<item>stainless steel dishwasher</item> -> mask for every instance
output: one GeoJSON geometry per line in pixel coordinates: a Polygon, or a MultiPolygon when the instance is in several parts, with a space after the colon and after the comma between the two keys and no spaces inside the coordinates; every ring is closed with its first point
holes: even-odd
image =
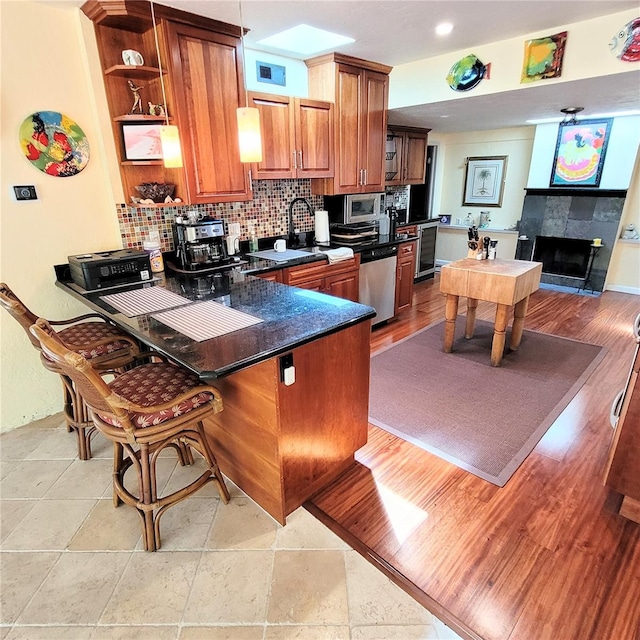
{"type": "Polygon", "coordinates": [[[359,277],[359,302],[371,306],[375,309],[377,314],[373,321],[374,326],[394,316],[395,305],[396,271],[398,246],[381,247],[366,249],[361,252],[361,261],[359,277]]]}

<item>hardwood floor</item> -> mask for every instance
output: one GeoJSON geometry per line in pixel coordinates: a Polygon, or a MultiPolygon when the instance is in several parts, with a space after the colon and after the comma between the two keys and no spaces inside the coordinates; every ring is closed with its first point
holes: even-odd
{"type": "MultiPolygon", "coordinates": [[[[531,296],[525,328],[604,345],[608,350],[604,360],[506,485],[501,489],[370,424],[368,444],[356,453],[356,465],[304,506],[462,636],[490,640],[640,640],[640,525],[617,514],[621,498],[602,484],[612,432],[608,415],[613,398],[624,384],[634,348],[631,325],[640,308],[640,297],[607,291],[597,298],[540,290],[531,296]]],[[[414,306],[395,321],[372,332],[372,353],[444,317],[444,297],[440,295],[438,278],[415,285],[414,306]]],[[[494,305],[480,302],[476,317],[493,321],[494,305]]],[[[429,389],[429,378],[424,380],[426,394],[429,389]]],[[[517,420],[518,406],[512,410],[517,420]]]]}

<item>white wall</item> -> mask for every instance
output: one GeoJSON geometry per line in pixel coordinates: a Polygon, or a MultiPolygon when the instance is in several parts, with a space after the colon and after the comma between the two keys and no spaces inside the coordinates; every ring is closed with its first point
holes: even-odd
{"type": "MultiPolygon", "coordinates": [[[[1,171],[0,219],[1,237],[0,280],[7,283],[33,312],[51,319],[60,319],[87,312],[85,307],[55,287],[54,264],[67,263],[67,256],[86,251],[88,246],[96,250],[121,247],[113,197],[110,189],[94,96],[88,89],[90,70],[83,42],[80,11],[58,8],[44,3],[24,2],[0,2],[2,110],[0,118],[2,166],[1,171]],[[89,140],[91,157],[87,167],[75,177],[55,178],[36,170],[22,153],[17,132],[24,119],[39,109],[64,112],[81,126],[89,140]],[[13,201],[11,185],[36,185],[40,199],[33,202],[13,201]]],[[[61,410],[61,385],[58,377],[44,370],[35,351],[21,328],[5,311],[0,311],[0,379],[1,387],[0,430],[4,431],[61,410]]],[[[101,79],[99,71],[93,69],[94,75],[101,79]]]]}
{"type": "Polygon", "coordinates": [[[445,147],[445,153],[438,160],[441,164],[441,169],[442,183],[440,187],[440,208],[435,214],[450,214],[454,223],[457,218],[465,219],[469,212],[477,219],[481,211],[490,211],[491,221],[490,228],[509,229],[520,219],[525,195],[524,190],[527,179],[535,131],[535,127],[519,127],[505,129],[445,135],[439,136],[440,148],[445,147]],[[507,156],[504,193],[501,207],[473,206],[462,206],[466,164],[466,157],[507,156]]]}
{"type": "Polygon", "coordinates": [[[608,45],[610,38],[626,23],[637,17],[637,9],[630,10],[569,25],[562,25],[539,32],[534,32],[499,42],[469,47],[457,52],[395,66],[390,76],[389,109],[459,99],[464,99],[468,96],[463,92],[453,92],[446,82],[446,77],[453,64],[470,53],[474,53],[484,64],[491,63],[491,79],[482,81],[473,91],[473,97],[513,90],[527,90],[541,83],[520,83],[524,51],[524,42],[529,39],[543,37],[566,30],[568,35],[561,77],[544,80],[545,85],[563,83],[586,78],[625,73],[640,68],[640,62],[630,63],[621,61],[611,54],[608,45]]]}
{"type": "MultiPolygon", "coordinates": [[[[628,189],[640,141],[640,116],[615,117],[612,126],[599,187],[601,189],[628,189]]],[[[531,162],[531,166],[527,183],[527,188],[549,188],[557,139],[559,123],[538,125],[536,129],[531,162]]]]}

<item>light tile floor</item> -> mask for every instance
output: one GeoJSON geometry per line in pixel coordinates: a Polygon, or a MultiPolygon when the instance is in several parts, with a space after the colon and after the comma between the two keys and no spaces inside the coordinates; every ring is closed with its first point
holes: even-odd
{"type": "MultiPolygon", "coordinates": [[[[0,585],[1,607],[0,638],[8,640],[111,640],[135,638],[145,640],[431,640],[458,639],[457,635],[384,576],[301,507],[289,517],[285,528],[277,524],[230,482],[232,501],[222,505],[212,484],[167,511],[161,522],[162,549],[154,554],[142,551],[139,518],[128,506],[113,507],[111,495],[111,446],[99,433],[93,441],[94,458],[84,462],[77,459],[74,434],[67,433],[60,414],[0,435],[0,585]]],[[[169,452],[159,466],[159,484],[174,485],[184,473],[193,473],[193,467],[180,467],[169,452]]]]}

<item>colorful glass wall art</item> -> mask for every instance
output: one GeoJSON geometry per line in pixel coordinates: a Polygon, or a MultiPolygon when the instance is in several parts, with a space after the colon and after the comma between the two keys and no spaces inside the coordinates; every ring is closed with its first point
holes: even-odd
{"type": "Polygon", "coordinates": [[[25,119],[19,129],[20,144],[24,154],[31,163],[38,169],[43,172],[56,177],[66,177],[75,175],[85,168],[89,160],[89,143],[83,131],[77,123],[67,116],[61,113],[53,111],[41,111],[32,114],[25,119]]]}
{"type": "Polygon", "coordinates": [[[526,41],[524,49],[524,58],[521,79],[521,83],[531,82],[550,78],[559,77],[561,74],[564,52],[567,36],[567,31],[550,36],[526,41]]]}

